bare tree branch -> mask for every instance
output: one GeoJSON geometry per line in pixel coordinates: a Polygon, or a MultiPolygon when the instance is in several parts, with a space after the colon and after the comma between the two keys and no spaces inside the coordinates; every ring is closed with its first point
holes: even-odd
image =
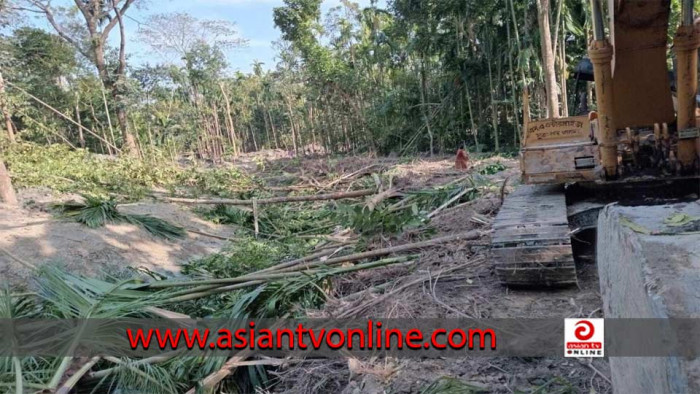
{"type": "MultiPolygon", "coordinates": [[[[125,46],[126,42],[125,31],[122,16],[120,12],[117,7],[118,0],[112,0],[113,8],[116,14],[116,20],[118,21],[120,34],[119,62],[116,71],[116,75],[123,75],[126,67],[126,61],[125,46]]],[[[127,0],[127,4],[125,4],[125,8],[127,6],[130,0],[127,0]]]]}
{"type": "Polygon", "coordinates": [[[136,0],[126,0],[123,6],[119,9],[117,8],[121,0],[113,0],[113,8],[116,14],[116,18],[111,19],[109,23],[104,27],[102,34],[102,43],[104,43],[109,35],[111,31],[115,26],[118,22],[121,26],[123,24],[122,17],[128,9],[136,0]]]}
{"type": "Polygon", "coordinates": [[[29,3],[38,9],[33,12],[35,12],[44,14],[51,25],[59,36],[71,45],[82,55],[88,59],[92,59],[92,57],[82,46],[81,44],[72,37],[66,33],[62,26],[56,21],[55,16],[50,6],[50,1],[44,2],[36,0],[28,0],[29,3]]]}

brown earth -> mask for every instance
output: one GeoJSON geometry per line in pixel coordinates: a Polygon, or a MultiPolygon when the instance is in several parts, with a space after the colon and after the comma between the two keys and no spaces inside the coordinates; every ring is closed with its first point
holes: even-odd
{"type": "MultiPolygon", "coordinates": [[[[225,241],[188,232],[186,239],[172,242],[155,237],[139,227],[127,224],[109,224],[102,228],[92,229],[80,224],[58,220],[48,211],[52,203],[74,199],[80,197],[67,195],[58,196],[45,189],[26,189],[19,192],[21,207],[15,208],[4,206],[0,207],[0,246],[17,258],[34,265],[52,262],[64,265],[69,271],[90,275],[98,275],[106,273],[117,273],[127,267],[143,267],[156,272],[167,273],[178,273],[180,264],[198,256],[203,256],[219,251],[225,241]]],[[[118,208],[125,212],[152,215],[188,229],[229,237],[233,235],[233,230],[224,226],[219,226],[201,219],[185,208],[170,204],[145,202],[118,208]]],[[[31,275],[31,271],[5,253],[0,253],[0,278],[14,284],[23,284],[31,275]]]]}

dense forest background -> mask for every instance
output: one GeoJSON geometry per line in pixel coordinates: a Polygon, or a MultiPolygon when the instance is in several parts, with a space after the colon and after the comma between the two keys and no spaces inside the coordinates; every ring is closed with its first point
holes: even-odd
{"type": "MultiPolygon", "coordinates": [[[[130,63],[124,25],[139,0],[76,0],[51,3],[45,0],[3,0],[1,22],[6,33],[0,37],[0,71],[5,80],[0,93],[7,139],[60,144],[111,155],[126,151],[144,157],[176,158],[182,153],[216,162],[231,155],[271,148],[284,149],[298,154],[371,152],[379,154],[451,153],[465,141],[471,151],[504,151],[517,149],[524,117],[564,116],[585,111],[593,93],[589,83],[576,84],[571,72],[584,54],[590,35],[590,3],[585,0],[542,0],[446,1],[390,0],[384,9],[375,5],[363,8],[348,0],[323,16],[320,0],[287,0],[274,11],[274,20],[283,37],[277,44],[278,63],[268,71],[259,63],[250,74],[230,71],[225,54],[247,44],[230,22],[199,20],[185,14],[152,14],[139,28],[139,39],[147,43],[162,62],[142,65],[130,63]],[[46,31],[22,23],[37,15],[46,20],[46,31]],[[523,99],[529,98],[528,113],[523,113],[523,99]]],[[[678,19],[679,3],[673,0],[674,22],[678,19]]]]}

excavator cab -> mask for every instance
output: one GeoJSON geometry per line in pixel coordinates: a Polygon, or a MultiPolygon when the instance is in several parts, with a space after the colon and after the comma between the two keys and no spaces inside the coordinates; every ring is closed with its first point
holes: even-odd
{"type": "Polygon", "coordinates": [[[522,185],[506,199],[493,224],[491,256],[501,283],[510,286],[539,287],[569,286],[577,284],[576,270],[570,237],[584,226],[595,226],[598,211],[594,209],[577,210],[567,205],[564,185],[571,184],[601,186],[613,191],[624,189],[635,191],[641,183],[657,182],[664,187],[669,180],[693,178],[697,182],[700,145],[700,134],[696,125],[696,103],[700,29],[695,27],[693,17],[694,0],[683,0],[682,22],[675,35],[673,43],[676,61],[676,103],[674,107],[668,68],[668,35],[671,0],[608,0],[610,39],[606,38],[601,0],[591,0],[594,36],[589,47],[589,57],[593,66],[597,111],[581,116],[530,121],[526,118],[521,153],[522,185]]]}
{"type": "Polygon", "coordinates": [[[526,133],[521,151],[521,166],[524,184],[541,184],[564,183],[583,181],[593,181],[599,178],[595,171],[600,162],[598,151],[597,136],[598,119],[596,112],[587,115],[563,118],[541,120],[526,122],[526,133]]]}
{"type": "Polygon", "coordinates": [[[696,126],[697,50],[700,45],[700,36],[692,21],[692,1],[685,1],[683,23],[678,29],[674,42],[677,81],[671,81],[667,58],[670,0],[633,1],[629,0],[610,0],[607,5],[610,18],[610,40],[605,37],[602,11],[598,0],[592,0],[596,39],[591,43],[590,54],[594,70],[599,113],[592,113],[587,116],[526,121],[521,156],[523,182],[530,184],[560,184],[585,181],[601,181],[639,176],[664,177],[697,173],[699,136],[696,126]],[[674,103],[671,87],[676,82],[677,98],[674,103]],[[601,118],[605,127],[598,128],[601,118]]]}

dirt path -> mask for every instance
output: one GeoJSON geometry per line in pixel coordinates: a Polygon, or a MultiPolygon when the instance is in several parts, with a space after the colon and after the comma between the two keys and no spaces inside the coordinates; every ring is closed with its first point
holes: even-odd
{"type": "MultiPolygon", "coordinates": [[[[184,240],[170,241],[157,238],[138,227],[126,224],[112,224],[96,229],[90,229],[80,224],[56,220],[47,210],[48,205],[58,200],[67,200],[72,196],[55,196],[44,190],[28,189],[19,192],[22,208],[11,208],[6,206],[0,207],[0,246],[22,260],[35,264],[55,262],[63,265],[71,271],[91,275],[103,273],[117,273],[127,267],[143,267],[158,272],[179,272],[178,264],[199,256],[203,256],[219,251],[225,241],[190,233],[184,240]]],[[[226,237],[234,235],[231,228],[216,225],[201,219],[185,208],[170,204],[154,203],[144,203],[122,207],[125,212],[152,215],[180,226],[226,237]]],[[[0,252],[0,278],[15,284],[25,282],[31,273],[5,254],[0,252]]]]}

